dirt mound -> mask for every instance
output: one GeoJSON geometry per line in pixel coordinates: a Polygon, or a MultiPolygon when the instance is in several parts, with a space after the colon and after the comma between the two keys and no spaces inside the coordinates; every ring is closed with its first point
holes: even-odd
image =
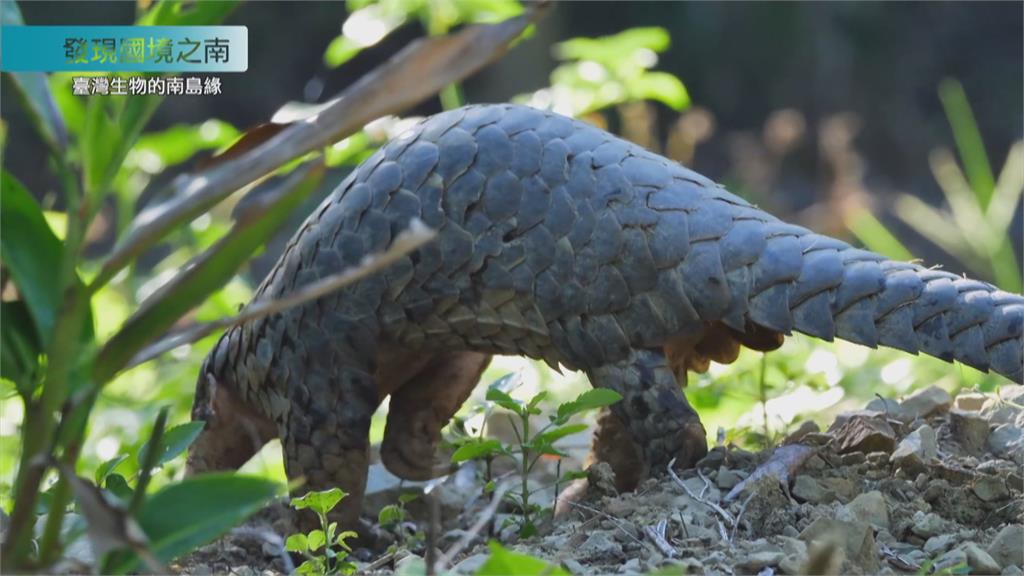
{"type": "MultiPolygon", "coordinates": [[[[964,394],[954,399],[939,388],[928,388],[900,402],[877,397],[862,410],[840,414],[826,432],[807,422],[775,449],[756,453],[718,445],[695,469],[646,481],[636,492],[615,495],[606,465],[591,469],[592,484],[607,488],[590,490],[587,499],[570,505],[567,515],[542,527],[541,534],[518,542],[513,527],[500,528],[507,515],[497,514],[495,536],[513,550],[553,561],[572,574],[653,572],[700,574],[792,574],[815,573],[872,574],[923,573],[1024,574],[1024,386],[1004,386],[996,395],[964,394]]],[[[284,527],[282,512],[267,511],[256,522],[187,558],[177,567],[189,573],[207,572],[249,574],[287,570],[279,544],[273,542],[273,531],[284,527]]],[[[479,518],[486,503],[470,473],[455,475],[436,488],[445,523],[438,547],[447,551],[479,518]]],[[[453,559],[456,571],[471,573],[487,558],[483,535],[477,535],[469,549],[453,559]]],[[[384,557],[362,550],[363,565],[375,571],[390,572],[404,552],[384,557]]],[[[412,554],[424,554],[421,540],[409,540],[412,554]]],[[[410,505],[412,519],[427,516],[410,505]]]]}

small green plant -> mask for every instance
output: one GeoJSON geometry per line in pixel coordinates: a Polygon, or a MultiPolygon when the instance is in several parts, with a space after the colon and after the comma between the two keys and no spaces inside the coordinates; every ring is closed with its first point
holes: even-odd
{"type": "MultiPolygon", "coordinates": [[[[522,512],[518,534],[523,538],[536,534],[536,516],[544,511],[542,507],[529,501],[536,489],[531,490],[528,483],[529,476],[541,456],[549,455],[561,458],[565,455],[553,445],[556,441],[566,436],[585,430],[588,425],[581,423],[568,423],[571,417],[586,411],[611,405],[621,400],[621,395],[609,389],[595,389],[584,392],[574,400],[559,405],[547,424],[535,432],[531,431],[530,417],[542,414],[541,404],[548,396],[548,391],[541,391],[525,402],[513,398],[503,389],[516,380],[516,374],[511,374],[490,385],[485,400],[513,413],[508,416],[517,441],[513,444],[506,444],[497,439],[485,438],[480,434],[457,439],[458,447],[451,457],[453,462],[459,463],[471,460],[485,461],[485,491],[492,491],[495,483],[491,477],[491,463],[497,457],[507,457],[515,462],[518,470],[520,485],[518,492],[510,491],[506,497],[522,512]]],[[[558,478],[558,483],[580,477],[580,473],[570,473],[558,478]]]]}
{"type": "Polygon", "coordinates": [[[305,534],[300,533],[291,535],[286,540],[285,547],[287,551],[301,554],[307,559],[295,569],[297,574],[324,576],[338,574],[353,574],[358,567],[347,559],[352,550],[346,541],[358,535],[352,531],[337,532],[337,522],[328,522],[327,515],[347,494],[338,488],[333,488],[329,490],[309,492],[301,497],[291,499],[291,506],[297,510],[311,510],[317,515],[321,528],[313,530],[305,534]]]}
{"type": "Polygon", "coordinates": [[[411,550],[420,548],[425,540],[425,534],[419,530],[410,531],[405,521],[408,517],[407,504],[419,498],[419,494],[413,493],[404,493],[399,495],[398,503],[385,506],[378,512],[378,523],[383,530],[393,530],[400,538],[399,542],[390,546],[387,552],[394,553],[400,548],[411,550]]]}

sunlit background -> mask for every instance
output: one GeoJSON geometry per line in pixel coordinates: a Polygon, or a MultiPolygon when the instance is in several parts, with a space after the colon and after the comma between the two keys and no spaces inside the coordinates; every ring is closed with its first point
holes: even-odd
{"type": "MultiPolygon", "coordinates": [[[[777,216],[899,258],[916,258],[1020,291],[1021,215],[1018,203],[1024,182],[1022,25],[1024,9],[1020,3],[826,3],[744,4],[740,3],[574,2],[556,4],[533,32],[498,63],[416,108],[405,119],[385,118],[326,150],[330,173],[315,197],[253,264],[194,312],[193,320],[210,320],[234,313],[245,302],[303,216],[363,158],[418,117],[466,103],[516,101],[583,118],[701,171],[777,216]]],[[[501,20],[522,10],[518,3],[498,0],[360,0],[343,3],[254,3],[240,6],[224,23],[249,26],[249,72],[223,75],[223,96],[167,98],[113,180],[116,193],[88,234],[88,255],[100,258],[142,205],[158,201],[161,187],[256,124],[302,117],[418,36],[442,34],[464,23],[501,20]]],[[[876,394],[897,397],[924,386],[993,388],[1000,380],[969,368],[889,350],[873,351],[847,343],[826,344],[797,334],[768,356],[745,351],[736,363],[690,377],[688,393],[714,441],[722,429],[725,440],[753,448],[771,442],[804,419],[826,420],[842,408],[859,407],[876,394]]],[[[86,475],[124,454],[135,455],[160,406],[172,405],[172,424],[186,423],[198,366],[216,338],[209,338],[124,373],[103,391],[78,468],[86,475]]],[[[110,337],[141,302],[228,230],[235,199],[193,222],[100,291],[94,305],[97,339],[110,337]]],[[[8,94],[6,76],[1,111],[6,137],[4,166],[38,196],[58,237],[66,226],[58,184],[21,105],[8,94]]],[[[25,2],[21,9],[28,24],[127,24],[135,20],[135,3],[25,2]]],[[[496,358],[483,380],[519,371],[522,384],[512,395],[523,398],[547,388],[555,399],[572,397],[587,386],[584,377],[519,358],[496,358]]],[[[9,486],[18,455],[22,403],[5,381],[0,424],[0,481],[9,486]]],[[[74,138],[85,115],[83,100],[71,94],[69,74],[54,74],[49,83],[74,138]]],[[[245,469],[284,478],[276,442],[245,469]]],[[[135,474],[139,463],[130,456],[116,470],[127,479],[135,474]]],[[[156,484],[181,473],[180,459],[170,462],[156,484]]],[[[566,439],[567,444],[584,449],[586,437],[566,439]]],[[[378,413],[373,436],[379,440],[383,421],[378,413]]],[[[7,510],[10,489],[0,489],[7,510]]],[[[469,403],[482,399],[483,385],[469,403]]]]}

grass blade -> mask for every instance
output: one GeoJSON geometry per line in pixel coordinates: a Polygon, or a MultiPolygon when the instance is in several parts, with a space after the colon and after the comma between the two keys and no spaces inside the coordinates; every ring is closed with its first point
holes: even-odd
{"type": "Polygon", "coordinates": [[[975,119],[962,85],[957,80],[947,79],[940,84],[939,96],[952,129],[957,148],[965,168],[966,175],[982,209],[987,208],[995,186],[993,172],[975,119]]]}

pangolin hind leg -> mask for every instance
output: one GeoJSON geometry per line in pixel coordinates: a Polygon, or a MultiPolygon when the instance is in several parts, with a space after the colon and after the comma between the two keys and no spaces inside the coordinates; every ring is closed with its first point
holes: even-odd
{"type": "Polygon", "coordinates": [[[659,350],[636,350],[623,362],[594,369],[587,372],[593,386],[614,390],[623,396],[622,400],[612,406],[609,414],[602,415],[593,450],[593,458],[608,461],[616,473],[628,481],[619,488],[632,489],[635,483],[652,473],[660,474],[674,458],[680,467],[690,467],[706,454],[707,448],[704,428],[696,412],[689,404],[664,353],[659,350]],[[633,441],[633,449],[623,449],[623,429],[633,441]]]}
{"type": "Polygon", "coordinates": [[[389,413],[381,453],[383,464],[395,475],[408,480],[425,480],[450,473],[451,467],[448,459],[435,456],[441,431],[473,390],[490,361],[490,355],[476,352],[454,352],[440,354],[420,372],[391,394],[389,413]]]}

